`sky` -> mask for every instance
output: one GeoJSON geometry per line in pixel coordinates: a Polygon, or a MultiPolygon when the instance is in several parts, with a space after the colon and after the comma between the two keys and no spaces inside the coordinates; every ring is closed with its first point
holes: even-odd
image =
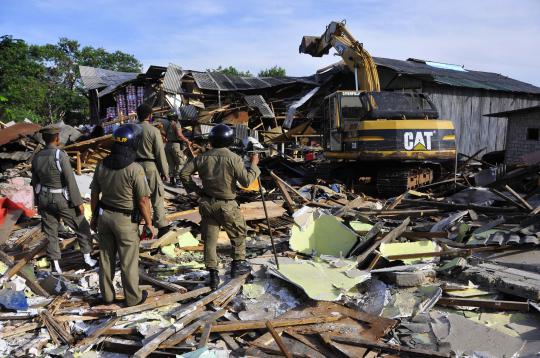
{"type": "Polygon", "coordinates": [[[540,0],[350,0],[312,0],[241,0],[237,1],[193,0],[96,0],[88,1],[66,0],[0,0],[0,35],[7,34],[34,44],[55,43],[61,36],[77,40],[82,44],[105,48],[110,51],[120,50],[135,55],[145,66],[176,64],[186,69],[203,70],[229,65],[256,74],[259,70],[277,65],[286,69],[288,76],[312,75],[316,70],[339,60],[333,53],[318,59],[297,52],[303,35],[321,35],[331,20],[345,20],[349,30],[373,56],[400,59],[414,58],[463,65],[466,69],[494,72],[540,86],[540,0]]]}

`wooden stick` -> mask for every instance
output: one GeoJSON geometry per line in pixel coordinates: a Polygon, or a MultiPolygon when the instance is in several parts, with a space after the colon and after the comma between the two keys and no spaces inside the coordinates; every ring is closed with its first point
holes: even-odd
{"type": "Polygon", "coordinates": [[[181,330],[165,341],[160,347],[166,348],[170,348],[175,346],[181,343],[190,336],[206,324],[214,321],[223,316],[227,312],[223,309],[211,313],[203,318],[202,318],[181,330]]]}
{"type": "Polygon", "coordinates": [[[186,293],[188,290],[185,288],[179,285],[163,281],[160,280],[150,276],[143,271],[141,270],[139,273],[139,278],[144,281],[145,281],[154,285],[165,289],[169,291],[174,292],[186,293]]]}
{"type": "Polygon", "coordinates": [[[282,339],[280,335],[277,333],[272,324],[271,321],[266,321],[265,325],[277,344],[280,350],[286,358],[291,358],[293,357],[289,350],[282,339]]]}

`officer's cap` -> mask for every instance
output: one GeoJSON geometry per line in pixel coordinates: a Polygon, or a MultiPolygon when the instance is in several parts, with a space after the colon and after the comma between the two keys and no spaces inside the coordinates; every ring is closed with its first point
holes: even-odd
{"type": "Polygon", "coordinates": [[[41,129],[40,131],[42,134],[55,135],[60,133],[61,131],[61,129],[59,127],[51,125],[50,125],[41,129]]]}

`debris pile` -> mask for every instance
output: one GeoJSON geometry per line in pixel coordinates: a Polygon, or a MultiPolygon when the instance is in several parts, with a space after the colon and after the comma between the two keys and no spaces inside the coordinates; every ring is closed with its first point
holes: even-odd
{"type": "MultiPolygon", "coordinates": [[[[101,305],[97,270],[81,269],[82,257],[72,231],[62,230],[62,274],[52,273],[45,252],[46,241],[40,227],[40,218],[34,213],[28,161],[40,140],[35,135],[37,128],[17,125],[0,130],[2,153],[21,151],[31,155],[3,171],[0,186],[0,271],[2,283],[0,295],[0,356],[72,356],[94,352],[112,352],[143,357],[153,354],[190,357],[265,356],[269,355],[373,357],[383,355],[424,357],[477,356],[535,356],[540,338],[540,271],[539,166],[523,166],[507,172],[474,156],[460,161],[458,174],[387,199],[348,190],[344,183],[301,176],[300,163],[288,157],[268,157],[262,161],[265,197],[270,224],[268,228],[258,187],[244,189],[237,198],[248,225],[247,257],[252,266],[252,273],[230,280],[226,255],[222,259],[222,285],[214,292],[206,284],[197,202],[180,187],[166,186],[166,206],[174,228],[161,238],[140,242],[140,280],[149,297],[142,305],[127,307],[122,303],[123,294],[119,271],[115,277],[117,303],[101,305]],[[270,232],[277,243],[278,263],[271,252],[270,232]]],[[[81,166],[77,178],[82,195],[88,197],[92,167],[106,152],[107,135],[90,139],[82,136],[63,147],[69,152],[75,152],[73,166],[81,166]]],[[[221,233],[218,248],[222,255],[230,249],[227,236],[221,233]]],[[[95,242],[93,256],[100,250],[95,242]]]]}

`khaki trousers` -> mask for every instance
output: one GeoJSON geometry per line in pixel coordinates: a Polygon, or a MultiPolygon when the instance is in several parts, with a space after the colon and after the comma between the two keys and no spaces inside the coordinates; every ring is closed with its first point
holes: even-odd
{"type": "Polygon", "coordinates": [[[58,236],[59,223],[60,219],[77,234],[79,245],[82,253],[87,254],[92,252],[92,237],[89,224],[84,215],[78,216],[75,208],[70,207],[69,203],[64,197],[62,193],[57,193],[41,192],[38,196],[38,211],[42,218],[42,229],[48,241],[47,251],[48,257],[52,260],[61,260],[61,253],[58,236]]]}
{"type": "Polygon", "coordinates": [[[142,161],[138,163],[143,167],[148,184],[151,192],[150,199],[152,204],[153,212],[153,223],[157,228],[161,228],[167,226],[169,224],[165,217],[166,213],[164,206],[164,186],[162,181],[158,170],[155,163],[150,161],[142,161]]]}
{"type": "Polygon", "coordinates": [[[219,262],[217,254],[217,244],[220,228],[223,228],[227,234],[232,244],[232,256],[233,260],[244,260],[246,247],[245,243],[246,235],[246,224],[239,208],[238,203],[234,200],[220,200],[206,197],[202,197],[199,204],[199,209],[201,216],[201,235],[204,242],[204,253],[205,265],[207,269],[217,269],[219,262]]]}
{"type": "Polygon", "coordinates": [[[115,292],[113,281],[115,270],[116,256],[118,252],[120,260],[121,277],[126,303],[129,306],[137,305],[142,299],[141,291],[139,287],[139,244],[138,225],[131,222],[131,216],[121,213],[105,210],[98,220],[98,234],[100,250],[100,265],[99,274],[100,290],[105,302],[113,302],[115,299],[115,292]]]}

